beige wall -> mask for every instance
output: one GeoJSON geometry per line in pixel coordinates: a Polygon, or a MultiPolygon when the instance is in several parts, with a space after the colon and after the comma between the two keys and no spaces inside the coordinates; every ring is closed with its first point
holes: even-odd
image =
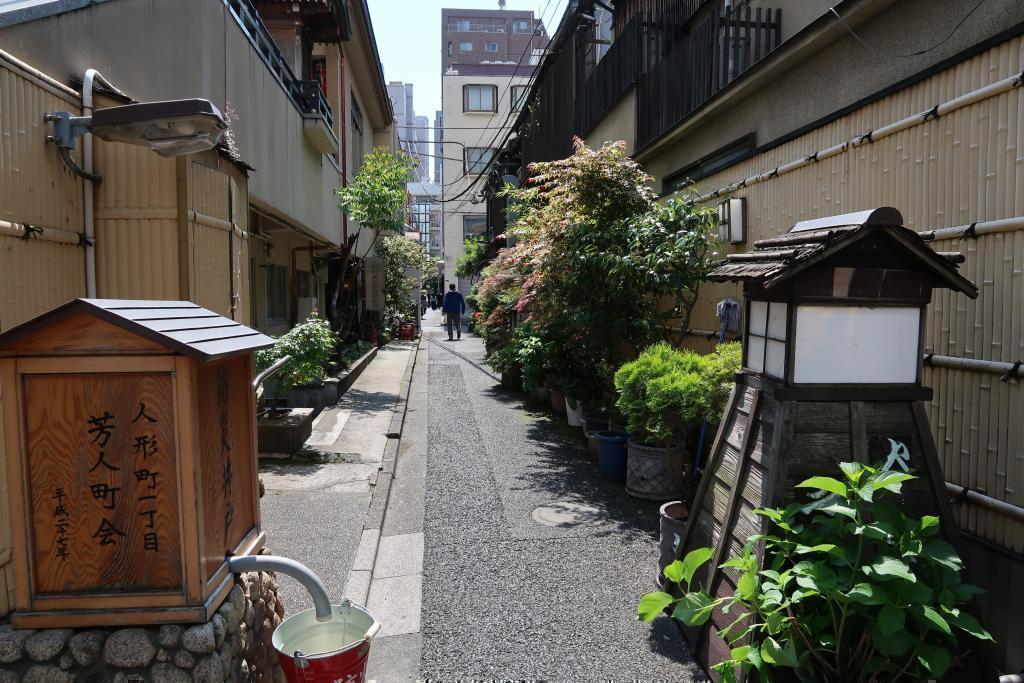
{"type": "Polygon", "coordinates": [[[587,144],[592,148],[598,148],[607,142],[626,141],[626,154],[631,154],[635,151],[636,131],[636,93],[635,88],[631,88],[613,108],[609,110],[597,125],[586,137],[587,144]]]}

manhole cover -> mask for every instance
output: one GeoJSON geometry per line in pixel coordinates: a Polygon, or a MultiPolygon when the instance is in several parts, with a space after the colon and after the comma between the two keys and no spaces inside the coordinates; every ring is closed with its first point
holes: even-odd
{"type": "Polygon", "coordinates": [[[558,502],[536,508],[531,515],[533,520],[542,525],[556,527],[593,526],[603,523],[607,516],[606,512],[596,507],[582,504],[567,502],[558,502]]]}

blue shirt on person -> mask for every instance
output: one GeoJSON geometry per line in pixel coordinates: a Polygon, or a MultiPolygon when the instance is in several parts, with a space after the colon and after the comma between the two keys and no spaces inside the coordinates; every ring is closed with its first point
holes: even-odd
{"type": "Polygon", "coordinates": [[[466,306],[464,298],[461,293],[455,290],[451,290],[445,294],[442,305],[442,311],[449,313],[453,313],[464,314],[466,306]]]}

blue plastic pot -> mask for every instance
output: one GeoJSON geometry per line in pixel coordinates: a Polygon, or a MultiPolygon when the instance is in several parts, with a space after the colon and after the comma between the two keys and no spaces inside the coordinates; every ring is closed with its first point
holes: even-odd
{"type": "Polygon", "coordinates": [[[627,474],[627,443],[630,435],[626,432],[610,431],[598,431],[594,435],[598,442],[598,461],[600,474],[606,479],[614,481],[625,481],[627,474]]]}

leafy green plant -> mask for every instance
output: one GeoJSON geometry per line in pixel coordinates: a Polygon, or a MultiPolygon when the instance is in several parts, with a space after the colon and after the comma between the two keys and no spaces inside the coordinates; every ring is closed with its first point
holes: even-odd
{"type": "Polygon", "coordinates": [[[385,305],[382,321],[384,330],[394,335],[400,318],[415,318],[415,308],[418,304],[410,297],[420,289],[420,280],[413,275],[421,276],[433,267],[433,261],[420,244],[400,235],[389,235],[380,240],[376,247],[376,254],[383,261],[385,305]]]}
{"type": "Polygon", "coordinates": [[[673,616],[691,627],[706,624],[716,608],[737,617],[718,633],[731,645],[730,657],[713,667],[725,681],[736,681],[736,672],[756,669],[762,681],[771,681],[774,668],[791,668],[806,680],[860,683],[940,678],[966,654],[965,639],[991,640],[991,636],[962,608],[980,589],[960,582],[962,562],[952,547],[938,536],[940,525],[938,517],[911,518],[882,498],[901,492],[901,485],[915,476],[854,463],[841,463],[842,480],[823,476],[809,478],[796,486],[815,490],[810,503],[754,510],[772,522],[772,533],[750,537],[742,556],[720,565],[738,573],[736,594],[717,598],[692,586],[694,575],[714,554],[710,548],[696,549],[664,568],[665,577],[682,588],[681,598],[661,591],[642,596],[637,615],[647,622],[669,607],[673,616]],[[764,543],[764,565],[754,556],[754,545],[764,543]]]}
{"type": "Polygon", "coordinates": [[[473,284],[488,264],[487,243],[482,238],[466,238],[464,242],[465,253],[456,258],[456,275],[461,278],[468,278],[473,284]]]}
{"type": "Polygon", "coordinates": [[[350,367],[353,362],[365,354],[373,348],[373,344],[365,340],[360,340],[342,349],[340,356],[340,361],[345,368],[350,367]]]}
{"type": "Polygon", "coordinates": [[[276,339],[273,347],[256,352],[256,372],[260,372],[287,355],[292,358],[274,375],[275,387],[275,396],[282,397],[298,386],[322,383],[326,376],[326,370],[337,343],[337,338],[326,321],[319,317],[317,312],[313,311],[307,319],[276,339]]]}
{"type": "Polygon", "coordinates": [[[627,418],[629,429],[641,439],[667,447],[675,440],[682,438],[690,427],[702,419],[717,420],[720,415],[734,375],[740,368],[739,343],[721,344],[714,354],[704,355],[674,349],[664,341],[649,347],[634,360],[621,366],[615,375],[615,384],[619,397],[616,405],[627,418]]]}

